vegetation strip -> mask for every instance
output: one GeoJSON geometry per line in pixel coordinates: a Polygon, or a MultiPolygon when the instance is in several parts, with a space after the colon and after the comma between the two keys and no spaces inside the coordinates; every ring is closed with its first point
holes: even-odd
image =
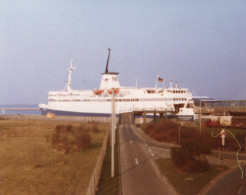
{"type": "Polygon", "coordinates": [[[160,158],[155,161],[158,165],[161,171],[168,179],[172,184],[178,193],[182,194],[183,195],[193,195],[198,194],[201,190],[208,182],[212,182],[212,179],[217,175],[226,169],[228,168],[224,166],[211,165],[211,167],[207,172],[197,173],[187,173],[179,171],[173,164],[170,159],[166,159],[160,158]]]}
{"type": "Polygon", "coordinates": [[[96,193],[98,195],[106,195],[104,194],[111,195],[116,195],[120,194],[120,180],[121,174],[120,176],[119,159],[119,132],[120,131],[116,130],[116,135],[115,154],[115,177],[113,178],[111,178],[111,154],[110,139],[108,142],[107,148],[104,160],[103,165],[101,176],[101,177],[98,184],[98,189],[96,193]]]}

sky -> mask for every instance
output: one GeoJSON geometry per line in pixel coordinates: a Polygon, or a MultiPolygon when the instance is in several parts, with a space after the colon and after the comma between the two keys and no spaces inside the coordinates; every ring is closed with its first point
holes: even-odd
{"type": "Polygon", "coordinates": [[[0,0],[0,104],[32,104],[47,103],[48,92],[63,89],[68,76],[67,68],[72,58],[77,69],[72,74],[72,89],[99,89],[102,74],[105,70],[109,48],[111,48],[111,53],[108,71],[119,72],[119,81],[122,86],[136,86],[136,79],[139,87],[154,87],[158,75],[164,79],[165,86],[168,87],[171,78],[174,82],[179,82],[179,86],[187,88],[198,96],[207,96],[221,100],[246,100],[246,0],[188,0],[184,1],[176,0],[103,0],[93,0],[87,1],[78,0],[0,0]]]}

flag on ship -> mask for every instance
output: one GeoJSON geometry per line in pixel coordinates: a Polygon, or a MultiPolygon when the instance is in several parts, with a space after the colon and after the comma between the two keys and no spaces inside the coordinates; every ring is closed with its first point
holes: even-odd
{"type": "Polygon", "coordinates": [[[159,77],[158,78],[158,82],[163,82],[163,78],[159,77]]]}

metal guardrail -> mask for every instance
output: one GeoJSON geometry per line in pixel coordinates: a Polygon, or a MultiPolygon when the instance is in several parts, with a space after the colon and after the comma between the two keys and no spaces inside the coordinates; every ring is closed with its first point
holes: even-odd
{"type": "Polygon", "coordinates": [[[96,166],[93,171],[90,181],[87,191],[86,195],[95,195],[97,188],[97,187],[101,173],[104,159],[106,152],[107,145],[109,138],[109,130],[108,130],[101,149],[100,154],[97,161],[96,166]]]}

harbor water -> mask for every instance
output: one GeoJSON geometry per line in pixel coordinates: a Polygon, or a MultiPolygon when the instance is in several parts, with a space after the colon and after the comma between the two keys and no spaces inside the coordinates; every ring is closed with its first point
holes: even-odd
{"type": "Polygon", "coordinates": [[[41,114],[40,110],[39,110],[37,105],[0,105],[0,115],[41,115],[41,114]]]}

